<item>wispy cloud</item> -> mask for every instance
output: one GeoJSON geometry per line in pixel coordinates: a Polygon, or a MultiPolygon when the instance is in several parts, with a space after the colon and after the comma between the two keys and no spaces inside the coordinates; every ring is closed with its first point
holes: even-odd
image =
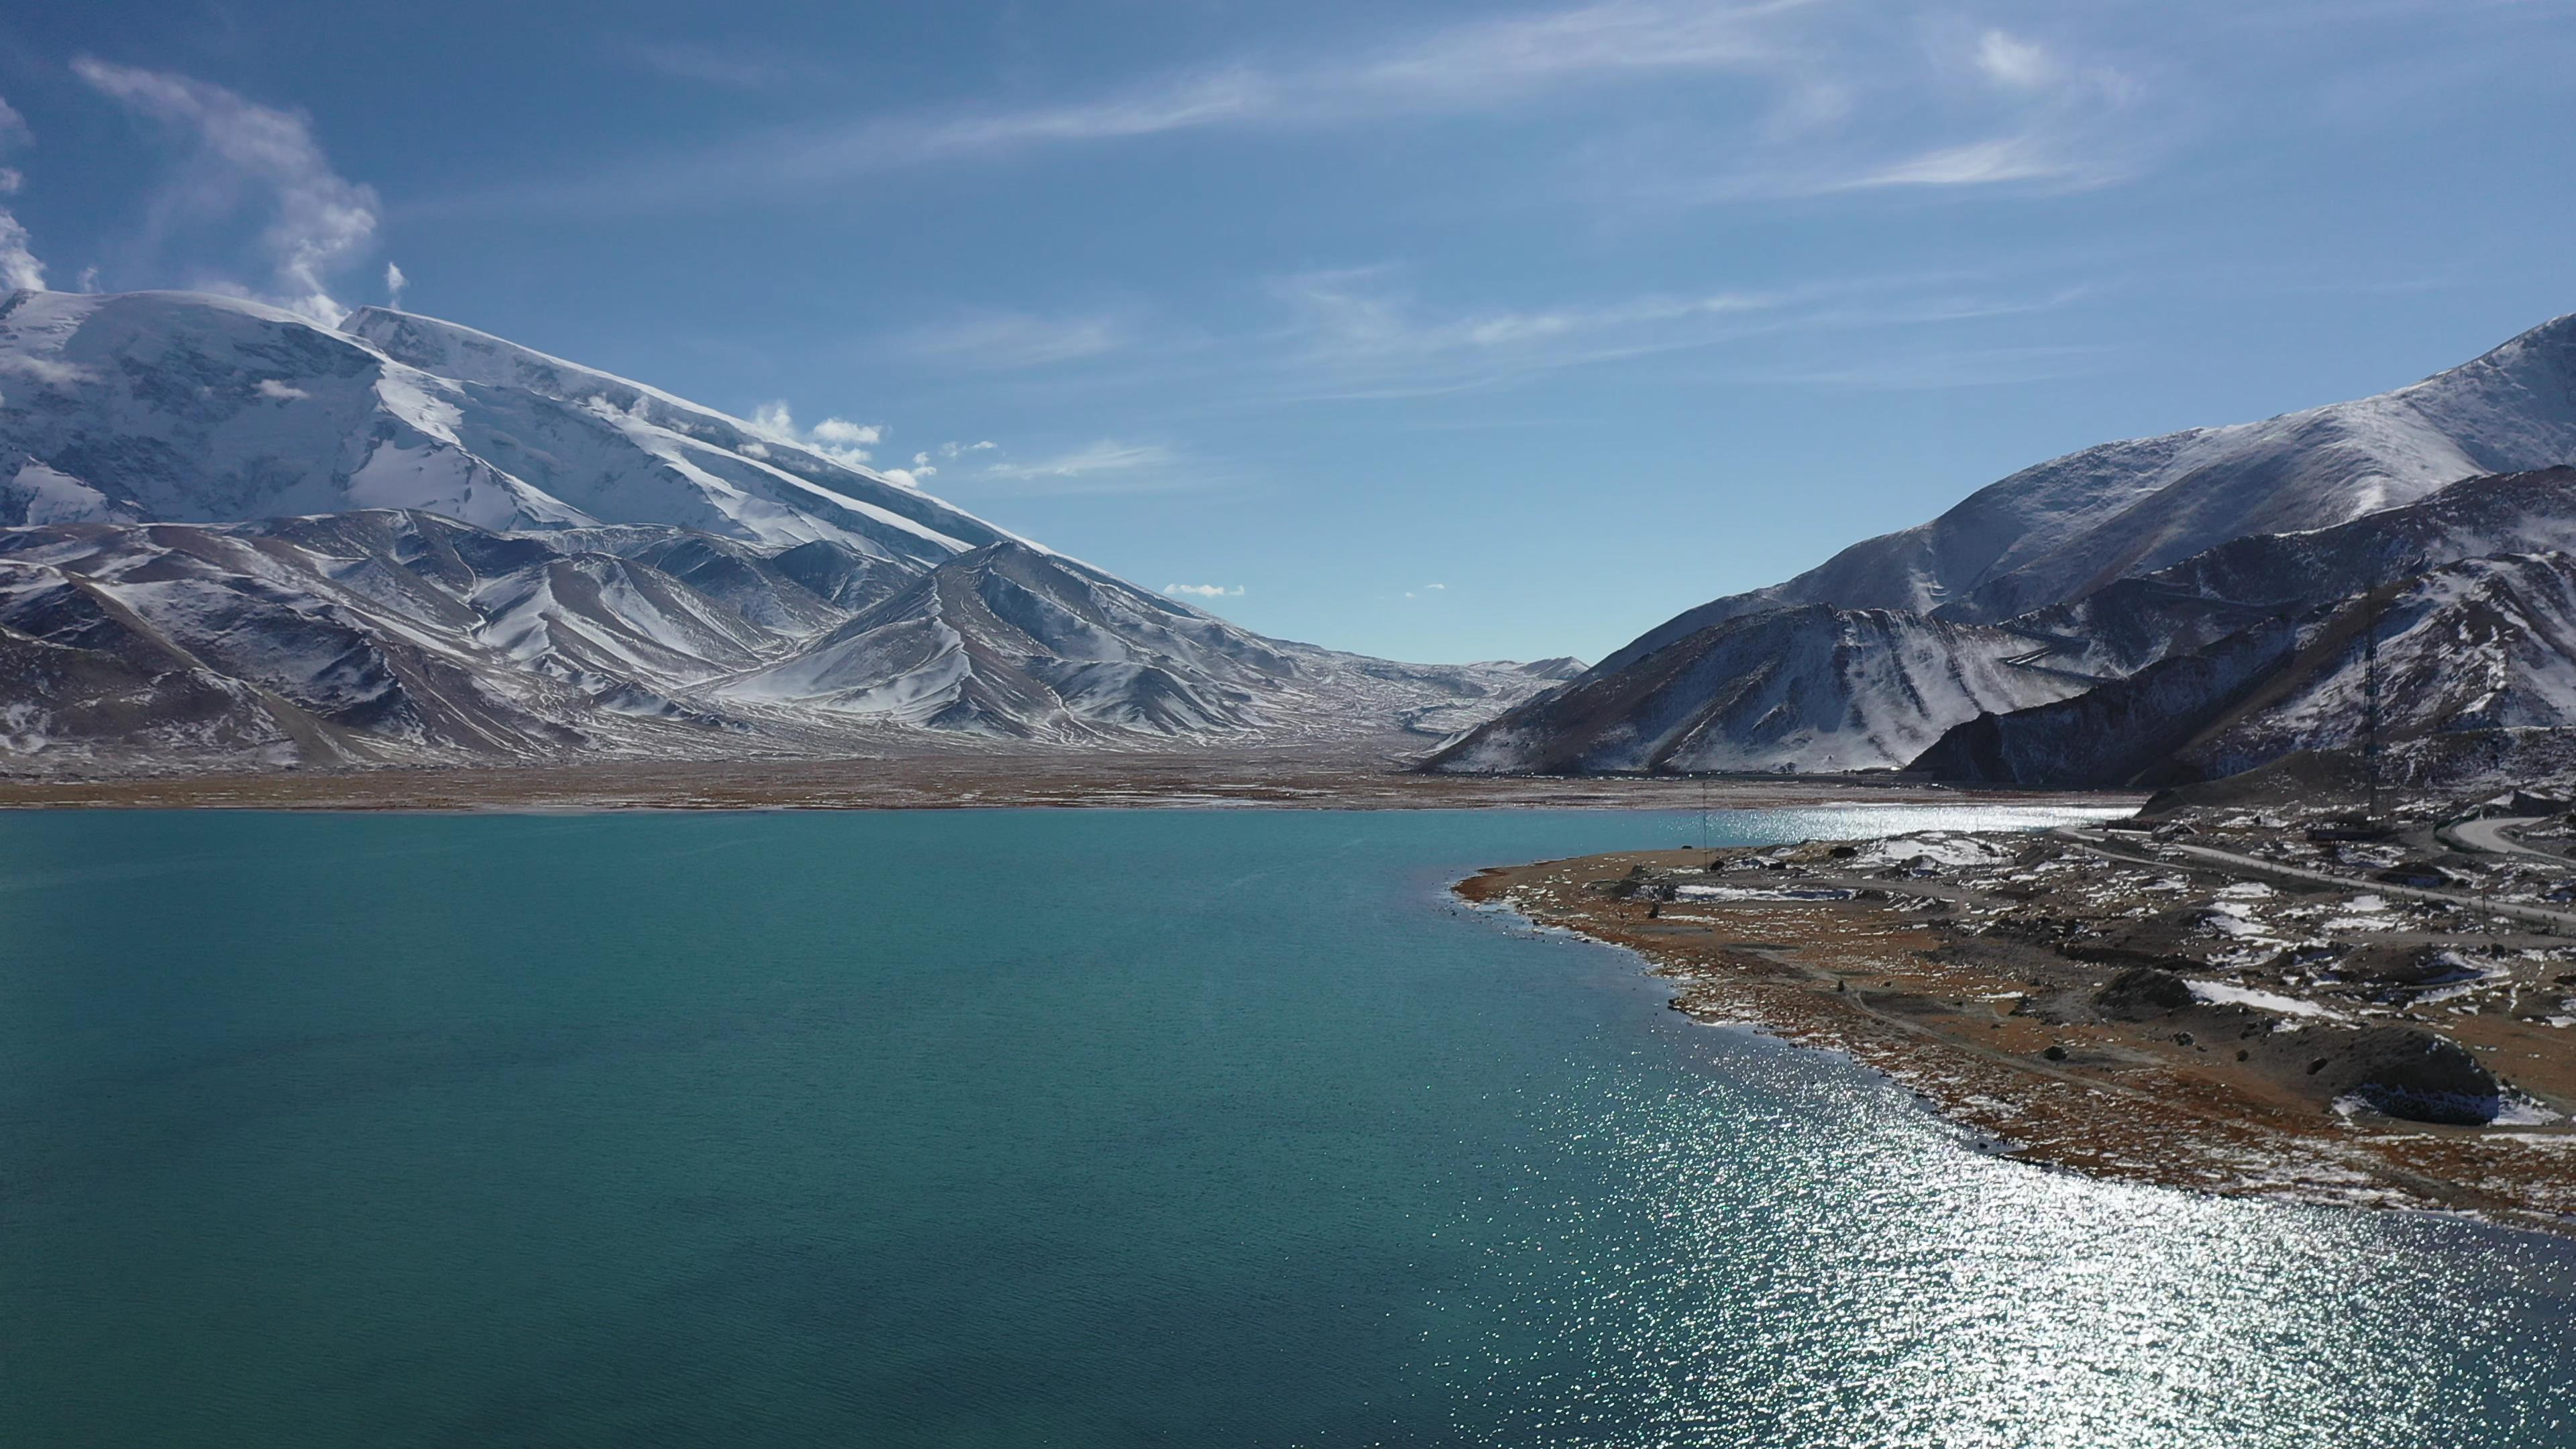
{"type": "Polygon", "coordinates": [[[1206,598],[1241,597],[1247,592],[1242,585],[1229,586],[1210,584],[1188,584],[1172,583],[1164,586],[1163,592],[1167,594],[1206,598]]]}
{"type": "Polygon", "coordinates": [[[611,58],[667,78],[732,89],[753,90],[789,83],[824,79],[824,68],[775,51],[733,43],[646,41],[619,36],[607,40],[604,49],[611,58]]]}
{"type": "MultiPolygon", "coordinates": [[[[0,207],[0,291],[44,288],[45,269],[32,250],[29,235],[10,210],[0,207]]],[[[34,138],[22,115],[0,98],[0,157],[32,144],[34,138]]],[[[15,195],[20,189],[24,179],[15,167],[0,166],[0,196],[15,195]]]]}
{"type": "Polygon", "coordinates": [[[373,189],[344,179],[332,167],[303,114],[260,105],[222,87],[171,73],[142,70],[82,56],[72,64],[76,74],[102,94],[192,140],[194,152],[167,182],[154,208],[163,226],[176,215],[214,216],[234,213],[253,194],[263,199],[272,215],[260,238],[271,272],[269,300],[330,325],[349,310],[329,294],[329,278],[373,244],[380,207],[373,189]]]}
{"type": "Polygon", "coordinates": [[[988,443],[961,448],[958,456],[975,463],[981,453],[993,456],[977,466],[951,465],[944,488],[1025,496],[1066,496],[1166,492],[1206,486],[1210,476],[1168,446],[1101,439],[1071,449],[1025,461],[1010,458],[988,443]]]}
{"type": "Polygon", "coordinates": [[[897,343],[916,356],[969,368],[989,370],[1020,370],[1094,357],[1128,345],[1135,329],[1125,319],[1105,314],[1046,317],[1022,312],[982,311],[904,334],[897,343]]]}
{"type": "Polygon", "coordinates": [[[1761,311],[1778,305],[1778,299],[1750,293],[1721,293],[1693,296],[1660,295],[1533,309],[1498,309],[1441,317],[1428,315],[1407,294],[1391,286],[1389,268],[1373,268],[1303,274],[1277,283],[1277,292],[1303,315],[1311,348],[1343,358],[1370,356],[1419,360],[1459,353],[1491,354],[1542,347],[1611,334],[1636,335],[1663,326],[1761,311]]]}
{"type": "Polygon", "coordinates": [[[2095,173],[2082,159],[2068,155],[2040,136],[2015,134],[1925,152],[1873,171],[1822,185],[1819,190],[1856,190],[1890,187],[1986,186],[2023,181],[2080,179],[2095,173]]]}
{"type": "MultiPolygon", "coordinates": [[[[1658,84],[1673,117],[1620,164],[1631,199],[1672,204],[1869,191],[2102,185],[2134,174],[2158,149],[2167,126],[2135,105],[2145,92],[2135,77],[2108,59],[2000,27],[1924,22],[1911,13],[1811,0],[1599,0],[1323,45],[1297,56],[1233,57],[1141,77],[1088,96],[837,117],[728,137],[705,146],[589,167],[590,179],[566,185],[559,176],[423,205],[430,212],[566,209],[595,213],[697,205],[744,193],[787,199],[848,195],[850,184],[903,168],[1005,158],[1043,148],[1110,144],[1196,131],[1303,132],[1493,111],[1584,94],[1626,103],[1658,84]]],[[[675,68],[716,63],[693,51],[660,55],[675,68]]],[[[1606,195],[1595,167],[1575,179],[1606,195]]]]}
{"type": "MultiPolygon", "coordinates": [[[[1598,3],[1464,22],[1288,61],[1238,59],[1173,70],[1093,96],[1035,105],[999,105],[824,121],[732,138],[697,150],[602,167],[587,184],[522,186],[454,200],[438,210],[513,208],[652,209],[750,190],[811,195],[889,170],[1057,146],[1120,141],[1223,127],[1313,128],[1359,124],[1391,116],[1485,110],[1580,87],[1728,73],[1773,85],[1783,106],[1817,80],[1800,57],[1799,17],[1829,8],[1819,0],[1602,0],[1598,3]]],[[[702,57],[661,52],[660,60],[695,67],[702,57]]]]}
{"type": "Polygon", "coordinates": [[[1174,456],[1169,449],[1156,445],[1136,445],[1105,439],[1035,462],[995,462],[984,467],[985,475],[998,478],[1077,478],[1106,473],[1120,473],[1169,464],[1174,456]]]}

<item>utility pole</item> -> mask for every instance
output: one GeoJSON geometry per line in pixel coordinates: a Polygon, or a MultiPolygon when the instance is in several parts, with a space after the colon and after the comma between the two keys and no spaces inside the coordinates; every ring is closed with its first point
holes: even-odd
{"type": "Polygon", "coordinates": [[[2364,825],[2375,824],[2380,815],[2381,779],[2380,734],[2380,683],[2377,652],[2380,617],[2385,601],[2383,590],[2373,590],[2369,599],[2364,653],[2365,671],[2365,727],[2364,754],[2367,792],[2364,825]]]}

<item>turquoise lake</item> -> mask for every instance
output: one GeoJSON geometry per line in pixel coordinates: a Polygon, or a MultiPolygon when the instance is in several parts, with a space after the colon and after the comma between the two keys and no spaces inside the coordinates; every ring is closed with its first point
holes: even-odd
{"type": "MultiPolygon", "coordinates": [[[[1628,956],[1454,906],[1443,887],[1477,866],[1683,841],[1697,818],[1664,814],[1075,811],[486,817],[68,813],[0,815],[0,1441],[12,1446],[882,1445],[2541,1446],[2576,1444],[2576,1244],[2440,1219],[2220,1201],[2086,1180],[1978,1155],[1904,1093],[1834,1057],[1683,1020],[1628,956]]],[[[1719,816],[1725,839],[1786,839],[1998,817],[1784,810],[1719,816]]]]}

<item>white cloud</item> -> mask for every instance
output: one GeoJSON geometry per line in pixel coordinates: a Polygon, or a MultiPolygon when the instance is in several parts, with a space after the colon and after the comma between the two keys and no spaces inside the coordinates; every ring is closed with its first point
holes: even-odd
{"type": "Polygon", "coordinates": [[[16,373],[48,386],[67,387],[92,382],[96,378],[90,369],[78,365],[25,354],[0,355],[0,372],[16,373]]]}
{"type": "Polygon", "coordinates": [[[384,281],[390,309],[400,310],[408,283],[407,278],[398,265],[388,262],[385,269],[384,281]]]}
{"type": "Polygon", "coordinates": [[[811,436],[820,442],[839,447],[851,447],[875,445],[882,440],[884,429],[882,425],[854,423],[844,418],[828,417],[811,429],[811,436]]]}
{"type": "Polygon", "coordinates": [[[328,291],[329,277],[372,245],[378,222],[378,200],[372,188],[348,181],[331,167],[305,115],[258,104],[222,87],[170,73],[151,71],[80,57],[72,67],[93,89],[194,139],[197,153],[172,176],[156,206],[159,216],[225,214],[238,209],[245,193],[263,193],[272,213],[261,240],[277,291],[271,300],[329,326],[348,311],[328,291]]]}
{"type": "Polygon", "coordinates": [[[911,466],[886,468],[878,470],[882,476],[904,487],[918,489],[922,487],[925,480],[936,475],[941,469],[929,463],[930,453],[923,451],[914,453],[911,466]]]}
{"type": "Polygon", "coordinates": [[[760,406],[748,420],[755,429],[779,441],[803,448],[849,466],[865,466],[872,457],[867,450],[882,441],[886,430],[882,424],[860,424],[841,417],[828,417],[808,430],[798,427],[786,402],[782,400],[760,406]]]}
{"type": "Polygon", "coordinates": [[[955,459],[962,454],[983,451],[998,451],[998,444],[987,440],[965,445],[955,441],[943,442],[939,447],[939,456],[944,459],[955,459]]]}
{"type": "Polygon", "coordinates": [[[1444,583],[1431,583],[1422,585],[1416,590],[1408,590],[1403,592],[1403,597],[1407,599],[1415,599],[1426,593],[1446,592],[1448,586],[1444,583]]]}
{"type": "Polygon", "coordinates": [[[42,289],[45,285],[44,266],[32,251],[29,235],[22,224],[8,211],[0,209],[0,291],[13,291],[21,289],[42,289]]]}
{"type": "MultiPolygon", "coordinates": [[[[45,287],[44,265],[33,253],[29,235],[11,211],[0,209],[0,292],[45,287]]],[[[33,135],[21,114],[0,98],[0,154],[33,143],[33,135]]],[[[15,195],[23,185],[23,176],[14,168],[0,167],[0,195],[15,195]]]]}
{"type": "Polygon", "coordinates": [[[1211,584],[1182,584],[1175,583],[1164,586],[1163,592],[1169,595],[1184,595],[1206,598],[1239,597],[1245,594],[1245,588],[1239,585],[1231,587],[1211,584]]]}
{"type": "Polygon", "coordinates": [[[310,396],[306,391],[276,379],[263,379],[257,386],[258,395],[277,401],[305,400],[310,396]]]}

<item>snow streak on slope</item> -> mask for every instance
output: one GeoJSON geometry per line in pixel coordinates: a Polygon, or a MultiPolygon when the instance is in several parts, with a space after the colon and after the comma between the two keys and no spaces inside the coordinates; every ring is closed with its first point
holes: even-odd
{"type": "Polygon", "coordinates": [[[17,291],[0,309],[0,750],[363,759],[595,750],[700,754],[736,749],[845,750],[863,732],[923,727],[1051,743],[1359,737],[1475,720],[1546,685],[1512,666],[1401,666],[1263,638],[1017,538],[940,500],[667,393],[452,324],[370,307],[331,329],[253,302],[172,292],[101,296],[17,291]]]}
{"type": "Polygon", "coordinates": [[[1062,734],[1090,724],[1177,733],[1249,731],[1269,721],[1261,709],[1304,673],[1297,655],[1103,574],[1016,544],[997,544],[946,562],[907,589],[862,613],[788,661],[728,681],[715,692],[724,699],[773,701],[991,734],[1062,734]]]}
{"type": "Polygon", "coordinates": [[[1422,710],[1506,706],[1545,686],[1508,666],[1404,666],[1265,639],[1041,550],[1006,540],[952,558],[925,574],[824,541],[783,550],[666,528],[635,525],[499,534],[420,511],[367,511],[235,525],[68,525],[0,530],[0,751],[35,760],[146,755],[162,760],[431,760],[563,753],[710,756],[756,750],[841,754],[888,729],[925,726],[1005,739],[1127,744],[1205,738],[1284,740],[1390,736],[1422,710]]]}
{"type": "Polygon", "coordinates": [[[616,523],[672,525],[773,546],[827,540],[864,555],[929,564],[1008,535],[936,499],[758,432],[748,424],[611,375],[577,367],[447,323],[369,308],[352,315],[342,332],[254,302],[176,292],[101,296],[19,291],[0,303],[0,524],[88,521],[224,521],[369,508],[422,508],[496,531],[616,523]]]}
{"type": "Polygon", "coordinates": [[[2077,598],[2122,577],[2152,571],[2233,538],[2326,527],[2417,498],[2471,475],[2547,468],[2576,460],[2576,315],[2537,327],[2475,361],[2390,393],[2250,423],[2101,445],[2025,469],[1978,492],[1932,522],[1853,545],[1817,568],[1777,586],[1715,600],[1654,629],[1604,662],[1615,667],[1715,622],[1770,608],[1809,603],[1900,609],[1989,622],[2077,598]]]}
{"type": "MultiPolygon", "coordinates": [[[[2205,649],[2176,656],[2075,699],[1969,722],[1948,734],[1917,766],[1948,778],[2070,785],[2167,784],[2241,773],[2299,751],[2345,750],[2359,743],[2365,722],[2365,647],[2375,611],[2369,599],[2356,597],[2254,626],[2205,649]]],[[[2394,745],[2576,727],[2576,557],[2547,552],[2453,561],[2382,592],[2377,623],[2383,737],[2394,745]]]]}

